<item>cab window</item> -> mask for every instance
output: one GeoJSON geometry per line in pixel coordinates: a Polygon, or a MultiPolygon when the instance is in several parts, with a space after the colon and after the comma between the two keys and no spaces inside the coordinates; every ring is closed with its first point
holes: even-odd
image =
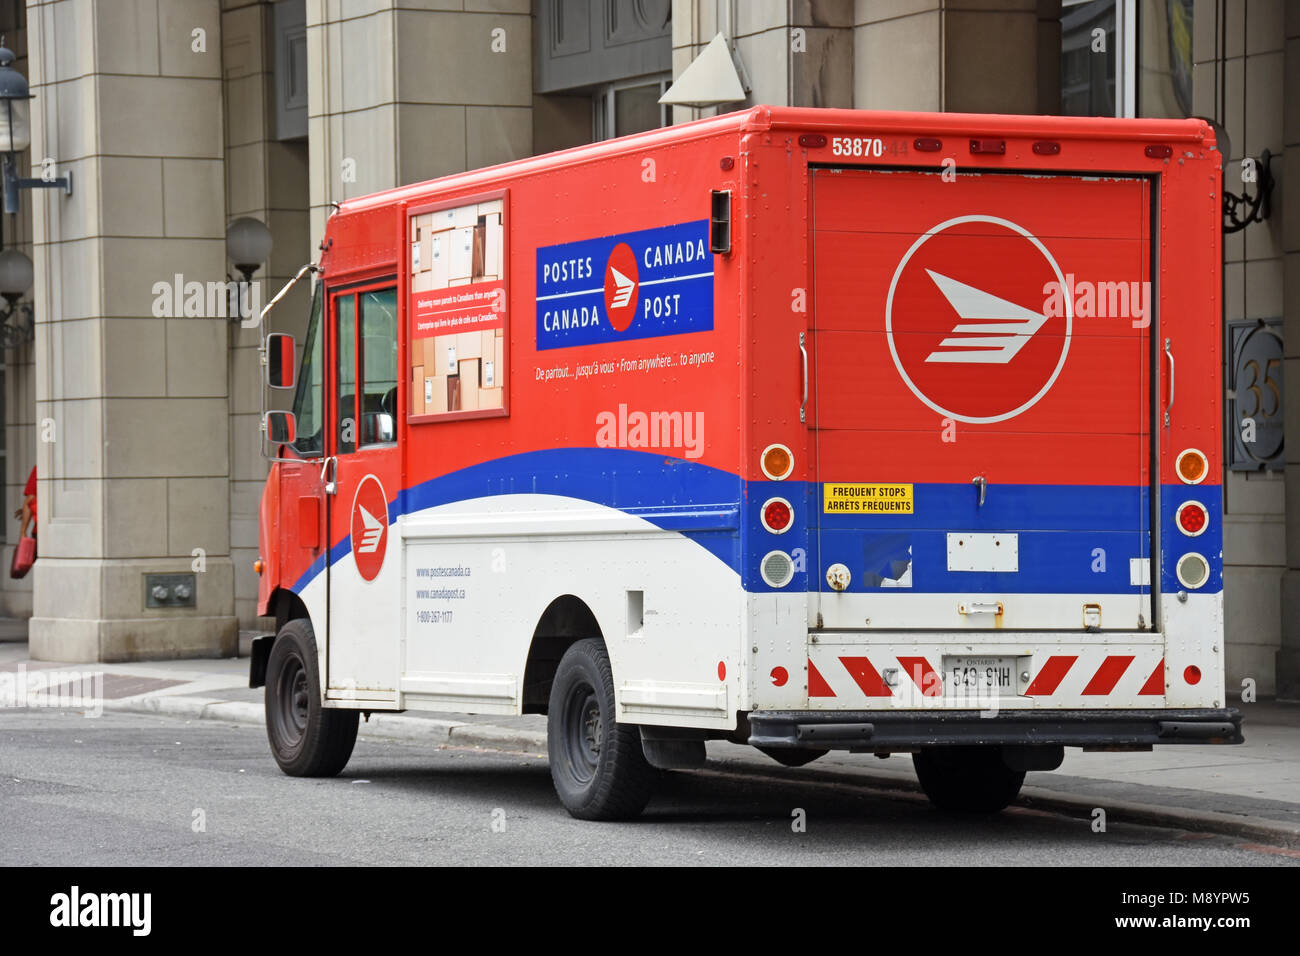
{"type": "Polygon", "coordinates": [[[334,301],[337,343],[336,379],[337,383],[336,445],[338,454],[350,453],[366,445],[389,443],[395,440],[397,388],[397,315],[395,287],[338,295],[334,301]]]}
{"type": "Polygon", "coordinates": [[[297,435],[293,446],[299,454],[308,457],[320,455],[323,451],[324,430],[322,416],[323,376],[323,336],[321,332],[321,317],[323,309],[323,293],[321,284],[317,282],[304,345],[302,366],[293,405],[297,435]]]}

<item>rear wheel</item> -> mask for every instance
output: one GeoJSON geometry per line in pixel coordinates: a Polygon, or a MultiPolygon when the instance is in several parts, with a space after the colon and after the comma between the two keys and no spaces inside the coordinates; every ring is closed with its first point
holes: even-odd
{"type": "Polygon", "coordinates": [[[927,748],[913,754],[914,766],[921,786],[933,805],[940,810],[967,813],[992,813],[1004,809],[1016,798],[1024,781],[1025,772],[1010,769],[1003,761],[1000,748],[987,746],[952,746],[927,748]]]}
{"type": "Polygon", "coordinates": [[[265,687],[266,727],[272,754],[283,772],[290,775],[312,777],[337,775],[346,765],[354,748],[358,727],[358,711],[327,709],[322,706],[318,668],[318,653],[311,622],[306,619],[296,619],[285,624],[279,632],[268,657],[265,687]]]}
{"type": "Polygon", "coordinates": [[[557,795],[570,814],[578,819],[603,820],[629,819],[638,815],[648,802],[658,775],[645,759],[638,726],[616,723],[612,671],[602,640],[586,639],[573,644],[561,659],[551,688],[548,713],[548,749],[551,772],[557,795]]]}

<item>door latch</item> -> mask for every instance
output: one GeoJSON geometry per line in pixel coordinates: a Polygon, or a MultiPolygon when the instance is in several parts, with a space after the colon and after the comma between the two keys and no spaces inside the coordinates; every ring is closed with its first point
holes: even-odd
{"type": "Polygon", "coordinates": [[[338,462],[336,456],[330,456],[325,458],[322,464],[320,475],[320,480],[323,485],[324,493],[328,495],[334,495],[337,491],[337,466],[338,462]]]}
{"type": "Polygon", "coordinates": [[[985,502],[987,482],[985,477],[981,475],[973,478],[970,482],[976,486],[978,494],[977,507],[982,507],[985,502]]]}

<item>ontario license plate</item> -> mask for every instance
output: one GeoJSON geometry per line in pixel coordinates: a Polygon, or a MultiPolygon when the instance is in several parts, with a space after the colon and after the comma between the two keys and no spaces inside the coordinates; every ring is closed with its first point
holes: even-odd
{"type": "Polygon", "coordinates": [[[945,692],[951,696],[1003,694],[1014,695],[1016,691],[1016,657],[944,656],[943,661],[945,692]]]}

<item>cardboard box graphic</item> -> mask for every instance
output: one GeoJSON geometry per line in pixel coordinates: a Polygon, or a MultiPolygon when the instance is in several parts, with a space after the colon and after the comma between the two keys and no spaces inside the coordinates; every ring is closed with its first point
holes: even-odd
{"type": "Polygon", "coordinates": [[[426,414],[434,414],[447,411],[447,401],[448,389],[446,376],[429,376],[424,379],[424,396],[426,400],[426,414]]]}
{"type": "Polygon", "coordinates": [[[416,415],[425,414],[425,391],[424,387],[425,379],[423,366],[418,365],[413,368],[411,386],[411,414],[416,415]]]}

